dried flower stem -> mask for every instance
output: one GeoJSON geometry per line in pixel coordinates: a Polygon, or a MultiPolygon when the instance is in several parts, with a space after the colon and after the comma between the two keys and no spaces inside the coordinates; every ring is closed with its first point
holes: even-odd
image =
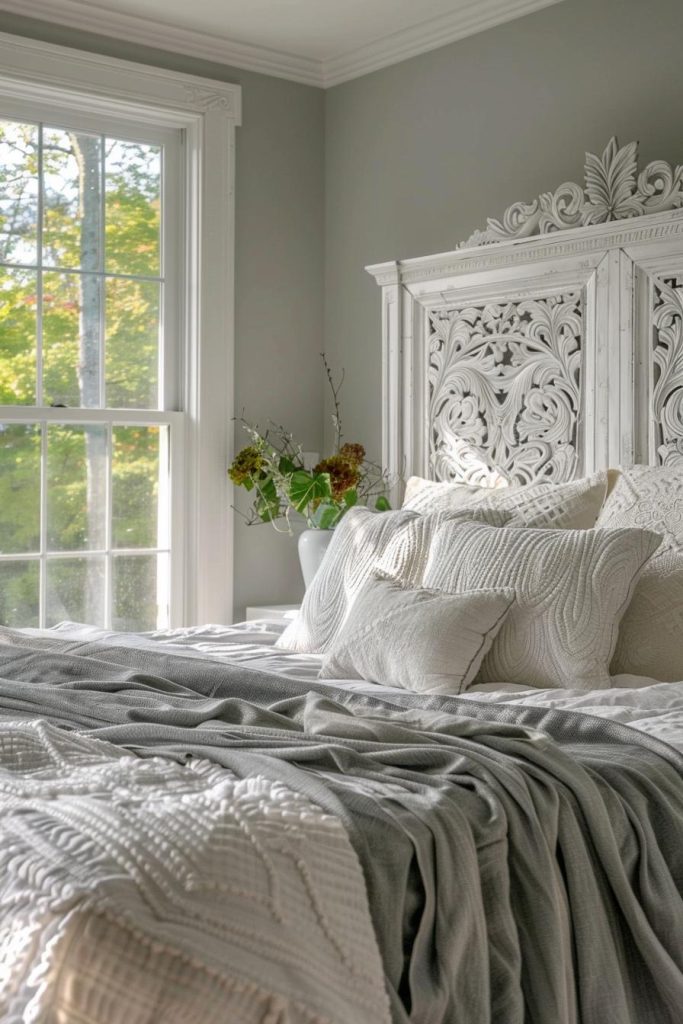
{"type": "Polygon", "coordinates": [[[339,394],[344,381],[345,371],[343,370],[338,384],[335,384],[331,369],[324,353],[320,353],[327,378],[333,396],[334,410],[332,417],[333,424],[335,429],[335,451],[340,449],[343,436],[342,430],[341,411],[339,399],[339,394]]]}

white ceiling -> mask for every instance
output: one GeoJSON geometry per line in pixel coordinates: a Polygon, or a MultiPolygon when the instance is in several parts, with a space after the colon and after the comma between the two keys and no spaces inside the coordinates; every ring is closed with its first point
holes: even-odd
{"type": "Polygon", "coordinates": [[[550,5],[562,0],[191,0],[62,0],[0,0],[0,8],[126,39],[323,86],[334,85],[550,5]]]}

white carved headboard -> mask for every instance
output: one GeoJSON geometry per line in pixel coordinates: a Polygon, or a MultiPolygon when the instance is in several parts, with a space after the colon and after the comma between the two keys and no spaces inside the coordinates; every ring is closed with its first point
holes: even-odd
{"type": "Polygon", "coordinates": [[[383,460],[390,473],[494,484],[498,473],[517,483],[542,478],[560,481],[618,464],[683,462],[683,169],[657,160],[638,173],[636,142],[620,148],[613,138],[601,156],[586,154],[585,187],[569,182],[529,203],[518,203],[451,253],[367,267],[382,288],[383,329],[383,460]]]}

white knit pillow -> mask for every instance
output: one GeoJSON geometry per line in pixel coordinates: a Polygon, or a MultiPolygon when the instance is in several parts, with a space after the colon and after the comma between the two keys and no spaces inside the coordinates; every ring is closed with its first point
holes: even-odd
{"type": "Polygon", "coordinates": [[[424,574],[434,533],[444,520],[477,518],[495,525],[504,524],[509,518],[509,514],[495,510],[463,510],[459,513],[443,513],[432,516],[423,516],[407,510],[377,513],[364,508],[354,508],[348,512],[337,527],[321,565],[306,593],[299,613],[276,643],[276,647],[303,653],[323,653],[329,648],[347,617],[357,594],[366,581],[377,571],[397,579],[406,587],[420,586],[424,574]]]}
{"type": "Polygon", "coordinates": [[[435,482],[412,476],[408,481],[402,508],[426,514],[441,511],[454,511],[466,508],[495,509],[512,513],[510,525],[541,528],[589,529],[594,526],[606,495],[608,475],[603,471],[588,477],[561,484],[541,482],[518,487],[489,488],[442,482],[435,482]]]}
{"type": "Polygon", "coordinates": [[[613,674],[626,673],[667,681],[683,681],[683,466],[665,467],[635,466],[620,469],[597,523],[598,528],[643,527],[660,534],[663,539],[661,546],[640,577],[631,602],[621,624],[617,646],[611,668],[613,674]]]}
{"type": "Polygon", "coordinates": [[[514,601],[514,592],[510,590],[476,591],[455,595],[427,589],[404,589],[394,581],[372,577],[363,586],[346,621],[324,659],[320,673],[321,678],[359,679],[400,687],[421,693],[459,694],[474,680],[483,659],[514,601]]]}
{"type": "Polygon", "coordinates": [[[658,535],[637,529],[611,530],[540,530],[507,528],[493,529],[485,525],[465,523],[454,528],[447,522],[436,533],[423,585],[456,593],[476,589],[514,588],[516,600],[482,665],[479,679],[483,682],[513,682],[537,687],[606,688],[610,686],[609,664],[615,647],[619,622],[627,607],[640,571],[660,544],[658,535]]]}

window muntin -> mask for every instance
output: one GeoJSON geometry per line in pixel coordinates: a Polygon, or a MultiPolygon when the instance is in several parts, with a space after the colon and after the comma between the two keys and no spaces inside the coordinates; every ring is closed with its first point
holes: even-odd
{"type": "Polygon", "coordinates": [[[171,611],[173,550],[170,517],[170,475],[182,444],[181,415],[172,411],[177,311],[164,294],[175,269],[166,251],[175,229],[165,203],[179,189],[169,174],[180,133],[168,131],[162,140],[145,128],[138,139],[110,131],[7,118],[0,121],[0,504],[0,623],[52,625],[64,617],[119,628],[152,628],[167,625],[171,611]]]}

